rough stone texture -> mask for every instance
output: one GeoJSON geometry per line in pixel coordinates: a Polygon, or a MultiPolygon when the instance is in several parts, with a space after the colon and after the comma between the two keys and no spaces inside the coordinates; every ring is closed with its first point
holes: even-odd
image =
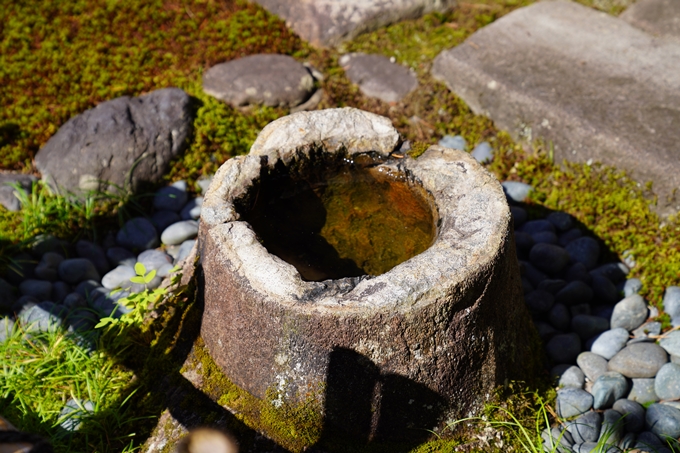
{"type": "Polygon", "coordinates": [[[258,4],[285,20],[288,26],[304,39],[316,46],[324,47],[337,45],[343,41],[351,39],[359,34],[377,29],[389,24],[405,19],[416,18],[424,14],[435,11],[444,12],[457,4],[456,0],[344,0],[340,2],[336,0],[253,0],[258,4]]]}
{"type": "Polygon", "coordinates": [[[15,195],[16,191],[10,184],[18,183],[25,192],[30,193],[32,184],[32,183],[38,179],[31,175],[7,173],[5,172],[0,172],[0,204],[10,211],[17,211],[21,209],[21,206],[19,200],[15,195]]]}
{"type": "Polygon", "coordinates": [[[115,186],[122,187],[129,183],[134,191],[143,181],[156,181],[167,171],[170,160],[186,148],[186,139],[191,131],[193,116],[190,106],[190,98],[185,92],[177,88],[164,88],[139,97],[131,98],[126,96],[107,101],[67,121],[36,155],[35,162],[44,179],[52,186],[78,194],[88,190],[117,190],[115,186]]]}
{"type": "Polygon", "coordinates": [[[314,79],[307,68],[290,56],[275,54],[260,54],[248,56],[216,65],[208,69],[203,76],[203,89],[208,94],[237,107],[254,104],[262,104],[270,106],[294,107],[301,104],[311,96],[314,90],[314,79]]]}
{"type": "Polygon", "coordinates": [[[680,109],[680,44],[676,41],[658,39],[614,17],[571,2],[539,2],[513,12],[474,33],[466,42],[439,55],[433,65],[433,74],[446,82],[449,88],[464,99],[474,112],[487,115],[500,127],[516,135],[554,143],[556,160],[566,159],[579,161],[596,160],[628,170],[640,181],[654,181],[655,190],[660,194],[658,207],[663,213],[678,211],[678,200],[667,206],[665,196],[680,185],[680,162],[677,145],[680,140],[680,109]]]}
{"type": "Polygon", "coordinates": [[[676,0],[639,0],[625,10],[619,17],[635,27],[643,30],[653,35],[680,39],[680,3],[676,0]]]}
{"type": "Polygon", "coordinates": [[[388,58],[382,55],[358,53],[350,53],[342,56],[339,61],[347,76],[353,83],[357,84],[364,95],[387,102],[397,102],[416,88],[418,83],[415,73],[407,67],[394,63],[388,58]]]}
{"type": "Polygon", "coordinates": [[[232,158],[219,169],[204,199],[198,241],[205,278],[205,307],[201,334],[213,358],[233,382],[260,398],[294,402],[314,396],[323,399],[322,388],[335,398],[348,398],[348,379],[358,379],[353,384],[373,388],[375,375],[397,384],[395,395],[442,410],[455,417],[476,413],[495,387],[511,376],[531,379],[536,373],[537,337],[524,304],[511,227],[511,215],[499,183],[467,153],[433,146],[417,160],[408,158],[381,163],[383,171],[395,171],[397,166],[430,193],[439,216],[439,231],[431,247],[381,275],[312,282],[302,280],[297,269],[266,251],[247,222],[240,221],[234,204],[266,167],[284,164],[322,147],[327,154],[374,152],[386,156],[397,146],[398,134],[386,118],[353,109],[336,109],[326,111],[297,113],[271,123],[261,132],[248,155],[232,158]],[[359,382],[367,375],[369,382],[359,382]]]}

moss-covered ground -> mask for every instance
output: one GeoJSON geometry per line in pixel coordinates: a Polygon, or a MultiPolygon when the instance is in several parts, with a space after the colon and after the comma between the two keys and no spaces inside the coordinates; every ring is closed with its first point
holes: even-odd
{"type": "MultiPolygon", "coordinates": [[[[196,179],[214,172],[225,159],[247,152],[261,127],[288,112],[282,109],[254,108],[247,111],[236,110],[201,93],[201,72],[215,63],[259,52],[287,54],[313,65],[324,74],[324,96],[318,108],[352,106],[388,116],[417,154],[446,134],[462,134],[472,146],[486,139],[497,153],[489,168],[500,179],[527,181],[536,188],[528,207],[535,216],[545,209],[566,210],[608,247],[610,257],[628,255],[637,263],[630,274],[643,279],[643,295],[659,307],[665,286],[680,283],[680,223],[674,218],[661,221],[649,206],[655,201],[648,187],[631,181],[623,172],[604,166],[553,162],[549,148],[537,143],[518,143],[489,120],[473,114],[465,103],[428,75],[432,60],[440,51],[459,44],[474,31],[532,0],[473,0],[462,2],[449,14],[432,14],[363,35],[335,50],[315,50],[289,31],[282,21],[245,0],[31,0],[20,2],[0,0],[0,169],[35,173],[31,158],[67,119],[105,100],[124,95],[138,95],[159,88],[178,85],[196,99],[197,115],[189,149],[174,162],[166,180],[186,179],[193,191],[196,179]],[[348,81],[337,61],[343,51],[379,52],[415,69],[421,86],[399,103],[389,104],[366,98],[348,81]]],[[[133,451],[143,443],[166,401],[156,390],[159,381],[186,386],[178,371],[187,352],[178,354],[177,337],[188,320],[201,321],[191,295],[183,294],[179,310],[170,310],[156,320],[152,329],[130,331],[128,344],[100,343],[102,357],[113,364],[109,369],[134,378],[97,409],[102,415],[80,435],[53,438],[58,451],[133,451]]],[[[86,204],[72,204],[38,186],[19,214],[0,209],[0,267],[12,266],[11,256],[38,233],[51,233],[70,240],[82,237],[97,239],[149,204],[145,196],[112,198],[86,204]]],[[[244,439],[257,437],[252,430],[265,429],[279,444],[296,451],[316,441],[318,421],[308,407],[288,408],[279,413],[269,413],[214,371],[206,373],[206,394],[188,394],[237,409],[239,414],[232,422],[244,439]]],[[[59,413],[51,406],[45,412],[39,403],[3,410],[17,426],[53,437],[59,413]]],[[[505,447],[494,446],[485,431],[472,428],[467,438],[438,440],[416,447],[417,452],[451,451],[461,442],[461,451],[507,451],[511,436],[505,436],[505,447]]],[[[497,404],[528,421],[545,400],[551,400],[550,392],[542,391],[539,400],[516,392],[499,396],[497,404]]],[[[627,3],[619,0],[580,0],[587,5],[617,15],[627,3]]],[[[74,387],[59,385],[52,401],[66,401],[74,387]]],[[[20,362],[10,352],[0,357],[5,371],[20,362]]],[[[17,394],[3,393],[0,408],[15,404],[17,394]]],[[[496,410],[488,415],[502,420],[504,412],[496,410]]]]}

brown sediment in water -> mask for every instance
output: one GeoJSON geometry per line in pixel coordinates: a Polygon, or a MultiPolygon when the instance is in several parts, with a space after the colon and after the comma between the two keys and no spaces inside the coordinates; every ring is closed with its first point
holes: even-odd
{"type": "Polygon", "coordinates": [[[393,166],[381,165],[385,160],[366,154],[360,154],[352,160],[343,158],[330,161],[298,162],[286,167],[279,165],[273,169],[263,165],[260,179],[251,189],[246,197],[236,204],[241,219],[248,222],[268,251],[296,267],[304,280],[317,281],[364,275],[381,275],[400,263],[426,250],[433,242],[436,231],[432,197],[415,181],[393,166]]]}

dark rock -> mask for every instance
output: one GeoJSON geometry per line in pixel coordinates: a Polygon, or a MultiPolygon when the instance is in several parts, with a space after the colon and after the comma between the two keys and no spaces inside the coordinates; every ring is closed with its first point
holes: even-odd
{"type": "Polygon", "coordinates": [[[78,284],[75,289],[75,292],[79,294],[86,299],[93,299],[96,294],[103,293],[104,289],[101,284],[97,281],[93,280],[85,280],[78,284]]]}
{"type": "Polygon", "coordinates": [[[112,316],[118,318],[124,314],[132,311],[121,303],[118,303],[119,300],[130,295],[130,293],[125,291],[117,291],[119,292],[104,294],[100,294],[95,300],[90,303],[91,308],[97,311],[100,315],[105,317],[112,316]]]}
{"type": "Polygon", "coordinates": [[[154,248],[159,245],[159,241],[158,234],[150,221],[142,217],[137,217],[126,222],[116,235],[116,241],[121,246],[131,250],[145,250],[154,248]]]}
{"type": "Polygon", "coordinates": [[[661,450],[665,445],[663,441],[655,434],[648,431],[644,431],[639,434],[634,448],[639,449],[645,452],[656,453],[666,453],[661,450]]]}
{"type": "Polygon", "coordinates": [[[623,436],[621,440],[618,445],[619,448],[625,452],[630,450],[634,447],[636,439],[636,434],[632,432],[626,432],[623,436]]]}
{"type": "Polygon", "coordinates": [[[637,378],[632,380],[632,387],[630,392],[627,397],[629,400],[644,404],[660,400],[655,391],[655,378],[637,378]]]}
{"type": "Polygon", "coordinates": [[[564,280],[554,279],[549,279],[542,281],[539,285],[537,289],[539,289],[547,291],[554,295],[564,288],[568,284],[564,280]]]}
{"type": "Polygon", "coordinates": [[[35,165],[51,186],[79,194],[89,190],[116,191],[130,184],[133,191],[143,182],[156,182],[167,171],[170,160],[184,150],[191,130],[193,118],[189,95],[177,88],[164,88],[136,98],[122,97],[107,101],[67,121],[36,155],[35,165]]]}
{"type": "Polygon", "coordinates": [[[623,423],[624,423],[625,431],[635,433],[639,433],[644,429],[645,421],[645,409],[641,404],[627,399],[620,399],[614,403],[613,408],[615,410],[624,416],[623,423]]]}
{"type": "Polygon", "coordinates": [[[653,433],[662,438],[669,437],[677,439],[680,435],[680,410],[674,408],[666,405],[655,403],[648,407],[646,414],[646,424],[653,433]]]}
{"type": "Polygon", "coordinates": [[[18,184],[20,189],[27,194],[31,193],[32,184],[38,179],[31,175],[7,173],[5,172],[0,172],[0,204],[10,211],[19,211],[21,206],[16,189],[11,185],[18,184]]]}
{"type": "Polygon", "coordinates": [[[563,248],[555,245],[544,243],[538,243],[531,249],[530,256],[531,263],[539,269],[549,274],[557,274],[565,268],[569,261],[569,256],[563,248]]]}
{"type": "Polygon", "coordinates": [[[569,230],[573,227],[574,223],[572,216],[564,212],[557,211],[549,214],[546,219],[552,223],[559,232],[565,232],[569,230]]]}
{"type": "Polygon", "coordinates": [[[587,442],[596,442],[599,437],[602,423],[601,414],[591,411],[585,413],[567,425],[567,429],[571,434],[576,444],[587,442]]]}
{"type": "Polygon", "coordinates": [[[531,235],[524,233],[520,231],[514,232],[516,246],[517,250],[518,256],[522,258],[528,258],[531,249],[535,243],[531,235]]]}
{"type": "Polygon", "coordinates": [[[582,237],[574,240],[565,246],[565,249],[573,262],[581,263],[589,270],[594,268],[599,258],[600,251],[600,247],[596,240],[590,237],[582,237]]]}
{"type": "Polygon", "coordinates": [[[573,331],[578,334],[583,341],[584,341],[609,329],[609,322],[607,319],[589,315],[577,315],[572,318],[571,326],[573,331]]]}
{"type": "Polygon", "coordinates": [[[607,371],[607,360],[600,356],[591,352],[583,352],[577,356],[577,363],[586,376],[591,382],[595,382],[599,377],[607,371]]]}
{"type": "Polygon", "coordinates": [[[11,285],[3,279],[0,278],[0,313],[5,312],[9,312],[16,301],[15,292],[16,294],[16,289],[11,285]]]}
{"type": "Polygon", "coordinates": [[[275,54],[256,54],[218,64],[208,69],[203,75],[203,89],[206,93],[235,107],[263,104],[269,106],[290,108],[301,104],[307,100],[315,90],[314,78],[306,67],[290,56],[275,54]]]}
{"type": "Polygon", "coordinates": [[[158,211],[166,211],[179,212],[186,204],[188,200],[188,193],[181,187],[186,187],[185,183],[181,181],[182,184],[175,184],[161,188],[154,194],[153,207],[158,211]]]}
{"type": "MultiPolygon", "coordinates": [[[[558,415],[563,418],[568,418],[573,416],[583,414],[591,409],[593,401],[593,396],[584,390],[575,388],[565,388],[557,391],[556,407],[558,415]]],[[[569,432],[573,435],[573,432],[569,432]]]]}
{"type": "Polygon", "coordinates": [[[537,244],[549,244],[553,245],[557,244],[558,240],[557,235],[551,232],[539,232],[532,235],[533,240],[537,244]]]}
{"type": "Polygon", "coordinates": [[[79,240],[76,244],[76,252],[79,257],[90,260],[94,265],[100,275],[103,275],[111,269],[105,253],[102,247],[89,241],[79,240]]]}
{"type": "Polygon", "coordinates": [[[536,314],[547,313],[552,307],[554,303],[554,297],[549,292],[541,290],[537,290],[525,295],[525,301],[531,312],[536,314]]]}
{"type": "Polygon", "coordinates": [[[612,371],[617,371],[627,377],[632,378],[650,378],[655,376],[660,368],[669,360],[666,353],[659,345],[652,343],[635,343],[627,346],[614,356],[608,363],[608,369],[612,371]]]}
{"type": "Polygon", "coordinates": [[[87,302],[85,298],[80,294],[75,292],[69,294],[65,297],[62,305],[68,309],[68,310],[72,310],[78,308],[82,308],[87,307],[87,302]]]}
{"type": "Polygon", "coordinates": [[[545,346],[546,351],[550,359],[555,363],[574,363],[576,358],[581,351],[581,342],[579,337],[574,333],[569,333],[567,334],[559,334],[552,337],[545,346]]]}
{"type": "Polygon", "coordinates": [[[573,228],[559,235],[558,240],[558,244],[564,247],[565,246],[575,240],[582,237],[583,235],[582,231],[577,228],[573,228]]]}
{"type": "Polygon", "coordinates": [[[51,300],[52,296],[52,285],[49,281],[35,280],[31,279],[27,279],[19,285],[19,289],[22,295],[30,296],[34,297],[40,301],[46,301],[51,300]]]}
{"type": "Polygon", "coordinates": [[[618,400],[625,396],[628,391],[628,382],[624,376],[617,372],[610,371],[603,374],[594,382],[591,392],[594,398],[593,407],[596,410],[609,408],[618,400]]]}
{"type": "Polygon", "coordinates": [[[58,304],[62,303],[66,297],[71,291],[71,285],[68,284],[62,281],[58,281],[53,283],[52,292],[52,301],[58,304]]]}
{"type": "Polygon", "coordinates": [[[66,403],[59,414],[59,420],[63,420],[59,426],[67,432],[74,432],[79,430],[82,425],[82,421],[94,413],[95,407],[91,401],[86,400],[82,401],[71,398],[66,403]]]}
{"type": "Polygon", "coordinates": [[[76,284],[85,280],[91,280],[100,281],[100,276],[92,262],[84,258],[75,258],[71,259],[67,259],[61,262],[58,269],[60,278],[64,282],[72,284],[76,284]]]}
{"type": "Polygon", "coordinates": [[[549,453],[557,452],[562,453],[559,448],[558,446],[567,447],[567,448],[571,447],[574,443],[572,436],[565,428],[555,427],[550,428],[545,428],[541,433],[541,439],[543,440],[544,448],[549,453]],[[558,447],[556,450],[555,447],[558,447]]]}
{"type": "Polygon", "coordinates": [[[152,223],[155,227],[158,232],[161,232],[171,225],[181,220],[181,216],[176,212],[164,210],[162,211],[158,211],[153,214],[150,219],[152,223]]]}
{"type": "MultiPolygon", "coordinates": [[[[451,0],[446,0],[435,2],[428,0],[387,1],[383,0],[364,0],[352,3],[327,1],[303,2],[296,0],[255,0],[258,4],[280,17],[301,37],[313,45],[322,47],[335,46],[346,40],[352,39],[359,34],[381,28],[389,24],[406,19],[417,18],[424,14],[436,11],[445,12],[457,4],[451,0]]],[[[263,70],[269,70],[266,66],[263,70]]]]}
{"type": "Polygon", "coordinates": [[[641,326],[648,316],[648,309],[645,300],[637,293],[622,300],[614,306],[614,310],[612,314],[611,321],[612,328],[620,327],[630,331],[632,331],[641,326]]]}
{"type": "Polygon", "coordinates": [[[58,239],[52,235],[39,235],[34,238],[31,253],[36,257],[41,257],[47,253],[56,253],[64,257],[72,257],[74,249],[70,243],[66,241],[58,239]]]}
{"type": "Polygon", "coordinates": [[[576,263],[570,266],[565,274],[565,280],[570,282],[575,281],[580,281],[590,285],[592,279],[585,266],[583,263],[576,263]]]}
{"type": "Polygon", "coordinates": [[[5,272],[4,277],[7,282],[13,285],[17,286],[25,279],[34,277],[34,271],[37,263],[32,256],[26,253],[20,253],[13,257],[12,256],[11,266],[8,266],[5,272]]]}
{"type": "Polygon", "coordinates": [[[552,326],[561,331],[566,332],[569,328],[571,324],[571,316],[568,309],[565,305],[561,304],[555,304],[550,310],[548,314],[548,320],[552,326]]]}
{"type": "Polygon", "coordinates": [[[614,409],[609,409],[603,412],[603,420],[598,441],[603,444],[615,445],[619,443],[623,435],[624,419],[623,415],[614,409]]]}
{"type": "Polygon", "coordinates": [[[589,285],[580,280],[576,280],[570,282],[555,295],[555,302],[570,306],[581,304],[588,304],[592,301],[594,293],[593,292],[589,285]]]}
{"type": "Polygon", "coordinates": [[[592,313],[591,314],[592,309],[590,304],[577,304],[579,305],[574,305],[570,307],[570,311],[572,315],[572,317],[580,315],[591,315],[592,313]]]}
{"type": "Polygon", "coordinates": [[[658,370],[655,380],[654,389],[659,398],[663,400],[675,400],[680,399],[680,365],[675,363],[666,363],[658,370]]]}
{"type": "Polygon", "coordinates": [[[596,268],[590,271],[590,275],[600,275],[608,279],[615,284],[619,283],[624,282],[629,271],[626,265],[622,263],[607,263],[596,268]]]}
{"type": "Polygon", "coordinates": [[[604,332],[596,339],[591,348],[591,352],[598,354],[608,360],[615,356],[619,351],[625,347],[629,337],[629,333],[626,329],[620,328],[616,328],[604,332]]]}
{"type": "Polygon", "coordinates": [[[548,278],[547,275],[537,269],[532,265],[528,262],[520,261],[520,268],[523,276],[529,279],[529,280],[534,287],[536,287],[544,280],[548,278]]]}
{"type": "Polygon", "coordinates": [[[110,263],[111,263],[112,267],[116,267],[120,265],[125,265],[133,267],[136,262],[136,255],[127,249],[120,247],[113,247],[108,249],[106,253],[110,263]]]}
{"type": "MultiPolygon", "coordinates": [[[[554,144],[556,162],[567,159],[584,162],[590,159],[618,168],[629,170],[639,182],[654,181],[660,199],[674,199],[666,196],[680,185],[680,160],[673,144],[680,143],[680,131],[669,118],[678,118],[677,111],[666,106],[680,105],[678,88],[680,69],[680,44],[674,39],[662,40],[632,27],[620,19],[572,2],[539,2],[507,15],[474,33],[462,44],[441,53],[433,62],[432,75],[442,80],[476,112],[488,115],[498,127],[509,131],[518,137],[531,131],[531,136],[554,144]],[[630,112],[647,112],[639,115],[630,112]]],[[[667,206],[675,212],[677,203],[667,206]]],[[[664,210],[663,200],[658,209],[664,210]]]]}
{"type": "MultiPolygon", "coordinates": [[[[203,197],[199,196],[188,201],[186,205],[182,209],[180,212],[180,216],[182,220],[196,220],[200,217],[201,209],[203,201],[203,197]]],[[[163,229],[158,230],[163,232],[163,229]]]]}
{"type": "Polygon", "coordinates": [[[601,275],[592,275],[592,280],[591,287],[593,288],[595,299],[604,304],[613,304],[621,300],[619,293],[615,285],[607,278],[601,275]]]}
{"type": "Polygon", "coordinates": [[[527,222],[522,226],[521,231],[533,235],[540,232],[550,232],[555,233],[555,228],[552,223],[548,221],[543,219],[533,220],[527,222]]]}
{"type": "Polygon", "coordinates": [[[362,93],[366,96],[379,99],[385,102],[397,102],[418,87],[418,81],[413,70],[404,66],[395,63],[383,55],[357,53],[345,54],[339,59],[339,63],[343,68],[347,76],[354,84],[358,85],[362,93]]]}
{"type": "Polygon", "coordinates": [[[506,181],[502,183],[502,186],[507,198],[512,201],[517,203],[521,203],[527,200],[529,193],[534,190],[531,185],[524,183],[516,181],[506,181]]]}
{"type": "Polygon", "coordinates": [[[523,293],[525,295],[531,292],[535,289],[528,279],[525,277],[521,277],[521,278],[523,293]]]}
{"type": "Polygon", "coordinates": [[[526,210],[518,206],[510,206],[510,210],[512,215],[514,227],[516,229],[521,227],[528,219],[528,215],[526,210]]]}
{"type": "Polygon", "coordinates": [[[53,282],[58,280],[58,267],[64,259],[63,255],[53,252],[47,252],[42,257],[34,271],[35,276],[39,279],[53,282]]]}
{"type": "Polygon", "coordinates": [[[537,321],[534,323],[539,336],[544,342],[551,338],[558,333],[550,324],[541,321],[537,321]]]}

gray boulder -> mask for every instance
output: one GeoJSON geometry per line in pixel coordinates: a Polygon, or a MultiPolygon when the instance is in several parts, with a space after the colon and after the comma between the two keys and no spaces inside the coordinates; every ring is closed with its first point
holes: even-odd
{"type": "Polygon", "coordinates": [[[289,0],[254,0],[272,13],[282,18],[290,28],[301,37],[313,45],[322,47],[335,46],[343,41],[351,39],[363,32],[371,31],[401,20],[420,17],[421,15],[436,11],[445,12],[457,4],[456,0],[365,0],[357,1],[317,0],[311,1],[289,0]]]}
{"type": "Polygon", "coordinates": [[[107,101],[67,121],[36,155],[35,165],[53,188],[80,194],[90,190],[117,191],[116,186],[123,187],[129,183],[134,191],[142,181],[156,182],[167,171],[170,160],[185,149],[193,120],[189,95],[177,88],[164,88],[139,97],[131,98],[126,96],[107,101]]]}
{"type": "Polygon", "coordinates": [[[38,179],[31,175],[29,175],[0,172],[0,204],[10,211],[17,211],[21,209],[21,206],[19,200],[16,195],[16,191],[12,184],[18,183],[21,188],[30,195],[32,183],[38,179]]]}
{"type": "Polygon", "coordinates": [[[385,102],[397,102],[417,88],[418,82],[414,71],[393,61],[382,55],[358,53],[350,53],[342,56],[339,61],[349,79],[358,86],[362,93],[366,96],[379,99],[385,102]]]}
{"type": "Polygon", "coordinates": [[[303,65],[290,56],[275,54],[259,54],[248,56],[216,65],[208,69],[203,75],[203,89],[205,93],[236,107],[254,104],[263,104],[269,106],[294,107],[302,103],[310,97],[314,90],[314,79],[309,70],[303,65]]]}
{"type": "Polygon", "coordinates": [[[637,28],[641,29],[653,35],[676,38],[680,38],[680,3],[676,0],[639,0],[629,7],[619,17],[637,28]]]}
{"type": "Polygon", "coordinates": [[[516,10],[473,34],[463,44],[441,53],[433,63],[432,74],[441,79],[477,113],[489,116],[498,127],[508,130],[517,137],[538,138],[554,144],[555,158],[585,162],[591,159],[628,170],[641,182],[652,180],[659,195],[659,211],[671,213],[677,210],[677,202],[668,205],[665,196],[680,185],[680,151],[676,145],[680,140],[680,109],[680,42],[676,40],[661,40],[630,25],[624,21],[573,2],[541,2],[516,10]]]}

